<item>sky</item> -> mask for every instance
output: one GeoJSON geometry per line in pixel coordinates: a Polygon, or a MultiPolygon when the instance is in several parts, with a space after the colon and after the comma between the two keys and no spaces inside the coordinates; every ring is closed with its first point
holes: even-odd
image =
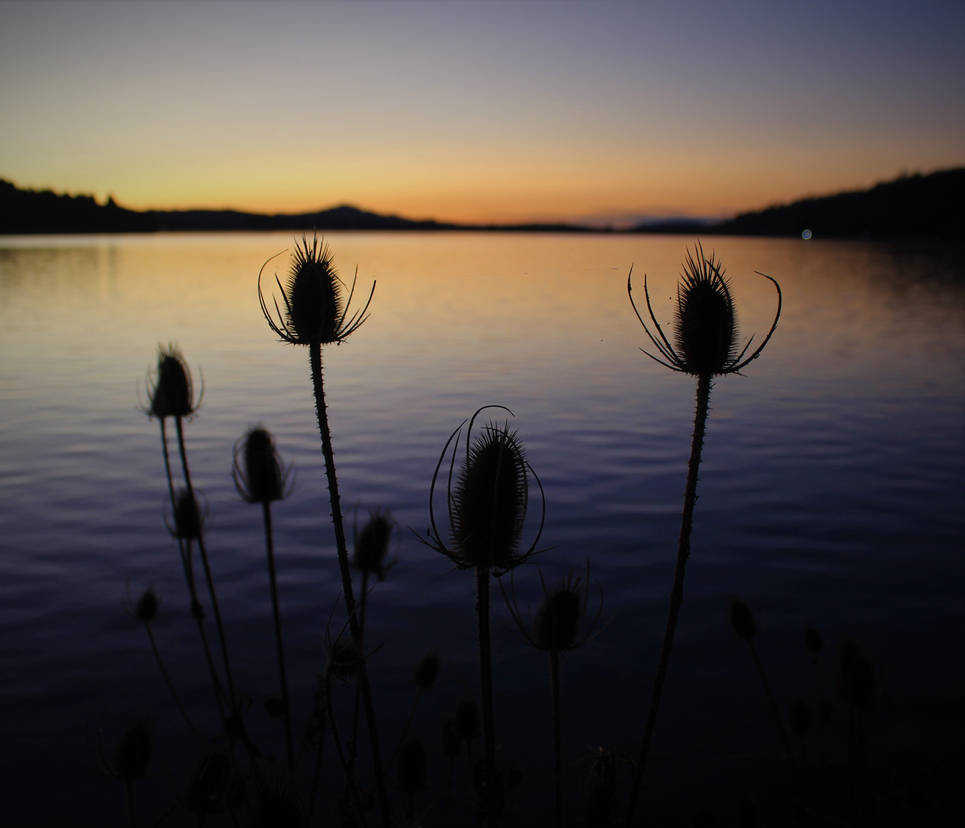
{"type": "Polygon", "coordinates": [[[374,211],[453,221],[576,220],[622,224],[643,217],[721,217],[803,197],[871,185],[904,174],[965,165],[965,4],[958,0],[708,2],[443,2],[7,2],[0,0],[0,175],[22,186],[112,197],[129,208],[231,207],[262,212],[298,212],[349,203],[374,211]]]}

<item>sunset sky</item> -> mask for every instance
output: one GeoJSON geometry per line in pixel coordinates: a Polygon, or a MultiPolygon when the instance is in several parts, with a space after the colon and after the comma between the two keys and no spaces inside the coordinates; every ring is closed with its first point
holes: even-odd
{"type": "Polygon", "coordinates": [[[916,0],[865,2],[609,2],[97,3],[75,2],[0,3],[0,175],[22,186],[91,193],[134,208],[231,207],[256,211],[305,211],[347,202],[376,211],[460,221],[607,220],[670,215],[723,216],[807,195],[867,186],[903,173],[965,165],[965,3],[916,0]]]}

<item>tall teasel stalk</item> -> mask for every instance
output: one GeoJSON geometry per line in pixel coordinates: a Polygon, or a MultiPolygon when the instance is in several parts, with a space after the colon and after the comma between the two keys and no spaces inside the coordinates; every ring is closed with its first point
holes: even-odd
{"type": "MultiPolygon", "coordinates": [[[[336,273],[332,252],[314,236],[310,243],[306,236],[294,248],[285,285],[275,274],[275,281],[280,297],[266,297],[261,282],[264,271],[270,261],[286,251],[280,251],[265,262],[258,274],[258,293],[261,309],[270,328],[284,343],[308,346],[317,417],[325,466],[342,588],[351,635],[358,649],[362,651],[362,628],[353,588],[323,382],[322,346],[342,343],[366,321],[375,286],[373,282],[368,298],[361,308],[350,311],[358,273],[348,288],[336,273]]],[[[374,710],[366,666],[363,662],[359,677],[372,750],[378,797],[384,823],[388,825],[390,817],[374,710]]]]}
{"type": "MultiPolygon", "coordinates": [[[[195,398],[190,371],[181,353],[173,344],[159,346],[156,371],[148,376],[147,383],[149,401],[143,412],[159,420],[162,451],[172,515],[171,533],[178,541],[180,557],[191,602],[191,613],[197,624],[216,699],[223,719],[233,703],[226,699],[213,659],[203,621],[203,607],[198,596],[194,573],[192,547],[194,542],[200,542],[202,535],[202,520],[198,500],[188,478],[188,486],[176,492],[171,465],[166,422],[170,416],[176,420],[184,468],[187,468],[183,442],[182,420],[193,415],[200,407],[203,391],[195,398]]],[[[225,649],[225,664],[229,663],[225,649]]]]}
{"type": "Polygon", "coordinates": [[[276,647],[284,711],[287,761],[291,787],[295,789],[295,767],[292,731],[292,714],[285,662],[278,594],[271,511],[271,503],[282,499],[289,493],[289,471],[282,466],[271,434],[261,426],[250,429],[235,446],[232,473],[237,490],[246,502],[261,505],[265,532],[267,562],[272,603],[276,647]]]}
{"type": "Polygon", "coordinates": [[[496,794],[495,735],[492,683],[490,619],[490,573],[498,578],[535,554],[545,520],[545,498],[541,482],[527,460],[516,433],[506,424],[489,423],[473,438],[473,429],[476,419],[482,411],[492,407],[514,414],[505,406],[491,405],[482,407],[453,431],[443,448],[432,478],[429,497],[430,525],[427,544],[453,561],[459,568],[475,570],[485,764],[483,807],[488,819],[501,802],[496,794]],[[541,515],[534,540],[524,553],[519,550],[529,499],[528,481],[530,476],[535,480],[541,495],[541,515]],[[447,453],[449,457],[447,500],[449,539],[445,540],[437,524],[434,505],[436,484],[447,453]],[[465,426],[465,456],[454,482],[456,456],[458,452],[461,432],[465,426]]]}
{"type": "Polygon", "coordinates": [[[632,266],[628,276],[627,291],[633,310],[659,356],[641,348],[647,356],[670,370],[693,375],[697,379],[696,410],[674,577],[666,628],[633,780],[626,825],[632,822],[645,770],[683,598],[684,575],[689,554],[699,467],[709,407],[710,393],[714,376],[738,373],[761,354],[777,326],[782,306],[781,288],[776,280],[764,273],[757,273],[772,282],[778,294],[777,310],[770,329],[758,347],[748,355],[753,336],[738,352],[738,334],[735,308],[723,267],[712,251],[708,259],[699,243],[693,253],[688,250],[677,292],[674,344],[666,337],[653,311],[645,275],[644,282],[646,305],[653,332],[635,303],[632,291],[632,266]]]}
{"type": "Polygon", "coordinates": [[[525,623],[520,612],[512,581],[508,595],[501,580],[500,585],[506,605],[523,638],[533,647],[549,655],[552,703],[555,806],[555,825],[560,828],[564,820],[562,777],[561,708],[560,695],[560,658],[563,653],[578,649],[599,632],[599,623],[603,607],[602,596],[594,620],[589,624],[584,624],[589,594],[589,562],[587,562],[585,577],[568,575],[557,587],[548,590],[540,571],[540,579],[543,591],[543,600],[531,624],[525,623]]]}

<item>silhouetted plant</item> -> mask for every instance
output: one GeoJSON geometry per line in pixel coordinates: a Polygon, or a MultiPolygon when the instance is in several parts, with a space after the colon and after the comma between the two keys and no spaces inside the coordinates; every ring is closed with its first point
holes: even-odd
{"type": "Polygon", "coordinates": [[[560,654],[582,647],[589,638],[596,634],[603,606],[602,598],[595,617],[589,625],[584,625],[589,593],[589,562],[587,562],[585,577],[569,575],[559,585],[548,591],[541,571],[539,574],[544,596],[531,625],[523,621],[513,588],[509,596],[500,580],[500,586],[508,609],[521,634],[530,645],[548,654],[550,662],[552,705],[554,768],[555,824],[561,826],[563,821],[560,674],[560,654]]]}
{"type": "Polygon", "coordinates": [[[526,459],[517,435],[508,426],[489,423],[473,438],[473,427],[479,414],[490,407],[513,413],[503,406],[489,405],[480,408],[453,431],[443,448],[432,478],[429,497],[430,527],[426,543],[462,568],[474,568],[476,575],[477,611],[485,761],[483,808],[487,819],[500,804],[495,792],[495,743],[492,689],[490,623],[490,572],[498,577],[513,569],[535,553],[545,520],[545,501],[541,482],[526,459]],[[531,475],[536,482],[541,494],[541,516],[533,542],[524,552],[519,551],[529,500],[528,479],[531,475]],[[439,472],[451,447],[446,498],[450,537],[445,541],[436,523],[434,501],[439,472]],[[454,482],[455,464],[461,432],[465,426],[465,456],[454,482]]]}
{"type": "MultiPolygon", "coordinates": [[[[351,633],[361,650],[362,628],[356,605],[349,564],[332,443],[325,399],[321,356],[322,346],[341,343],[365,322],[375,287],[374,281],[367,300],[359,310],[350,310],[357,278],[348,289],[336,273],[333,256],[326,245],[315,236],[310,243],[306,236],[295,247],[285,285],[275,274],[280,297],[271,297],[271,308],[262,288],[261,279],[266,266],[283,251],[269,258],[260,269],[258,276],[258,295],[263,314],[271,329],[284,343],[308,346],[317,417],[326,472],[343,594],[351,633]]],[[[388,828],[389,811],[374,711],[366,668],[363,663],[360,680],[374,763],[378,797],[384,825],[388,828]]]]}
{"type": "Polygon", "coordinates": [[[287,495],[289,473],[282,465],[271,434],[263,427],[259,426],[250,429],[235,446],[232,472],[235,484],[240,494],[247,502],[261,505],[263,519],[279,674],[283,701],[282,717],[285,727],[287,759],[290,785],[297,794],[292,726],[292,710],[287,678],[282,634],[272,527],[271,504],[287,495]]]}
{"type": "Polygon", "coordinates": [[[105,772],[124,783],[128,817],[131,828],[137,828],[137,819],[134,792],[134,783],[144,778],[151,757],[153,741],[151,730],[145,725],[139,724],[127,728],[122,734],[115,747],[111,761],[107,761],[102,755],[101,763],[105,772]]]}
{"type": "Polygon", "coordinates": [[[782,295],[778,282],[766,274],[758,273],[773,283],[778,293],[778,306],[771,328],[757,349],[747,355],[753,336],[739,351],[736,314],[725,272],[713,253],[707,259],[699,242],[694,253],[687,251],[682,274],[677,290],[677,303],[674,334],[676,346],[669,341],[654,314],[645,277],[644,284],[647,310],[654,328],[653,332],[634,302],[632,291],[632,267],[628,275],[627,288],[631,306],[660,357],[642,349],[649,358],[674,371],[689,374],[697,378],[696,412],[676,563],[667,624],[630,795],[627,824],[631,824],[643,778],[673,644],[674,635],[683,598],[683,584],[689,551],[700,459],[707,417],[713,376],[738,373],[760,355],[776,328],[781,313],[782,295]]]}

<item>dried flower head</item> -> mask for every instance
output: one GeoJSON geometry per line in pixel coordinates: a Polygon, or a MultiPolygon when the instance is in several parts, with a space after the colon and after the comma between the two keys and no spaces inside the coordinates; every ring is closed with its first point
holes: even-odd
{"type": "Polygon", "coordinates": [[[457,707],[455,714],[455,724],[460,737],[465,741],[470,743],[478,737],[480,732],[479,725],[479,713],[477,703],[472,699],[464,699],[457,707]]]}
{"type": "Polygon", "coordinates": [[[392,530],[394,525],[390,513],[377,510],[372,513],[360,532],[356,532],[352,563],[361,572],[377,576],[379,581],[383,580],[387,568],[386,561],[392,530]]]}
{"type": "Polygon", "coordinates": [[[823,645],[822,637],[819,631],[812,627],[806,627],[804,634],[804,642],[806,650],[811,656],[812,660],[816,660],[817,656],[821,652],[823,645]]]}
{"type": "Polygon", "coordinates": [[[109,772],[117,778],[129,783],[143,778],[151,757],[152,747],[152,737],[150,729],[145,725],[135,725],[125,730],[115,748],[112,762],[109,767],[109,772]]]}
{"type": "Polygon", "coordinates": [[[434,685],[438,676],[440,665],[440,658],[434,653],[428,653],[419,660],[414,675],[416,684],[420,689],[425,690],[431,689],[434,685]]]}
{"type": "Polygon", "coordinates": [[[155,372],[149,374],[147,380],[149,402],[144,411],[150,416],[162,419],[170,416],[177,417],[188,417],[195,413],[200,406],[203,395],[203,386],[197,400],[194,399],[193,384],[190,371],[181,353],[174,344],[170,344],[166,347],[159,345],[157,365],[155,372]]]}
{"type": "Polygon", "coordinates": [[[173,526],[169,525],[169,529],[174,536],[183,540],[195,540],[200,538],[203,525],[203,517],[196,498],[192,490],[181,488],[176,495],[173,512],[173,526]]]}
{"type": "Polygon", "coordinates": [[[235,444],[232,471],[235,486],[239,493],[247,502],[264,504],[283,499],[289,492],[290,469],[283,468],[271,434],[261,426],[252,428],[235,444]]]}
{"type": "Polygon", "coordinates": [[[509,595],[501,582],[504,599],[512,617],[524,639],[532,646],[543,651],[557,654],[579,648],[602,631],[600,623],[603,607],[602,593],[595,616],[590,623],[585,623],[589,592],[589,562],[587,562],[585,576],[568,575],[560,584],[548,590],[541,571],[539,574],[543,593],[543,599],[530,625],[524,622],[515,594],[515,584],[511,581],[509,595]]]}
{"type": "Polygon", "coordinates": [[[135,606],[135,615],[139,621],[149,624],[156,618],[159,607],[159,600],[153,588],[148,588],[142,593],[135,606]]]}
{"type": "Polygon", "coordinates": [[[846,640],[841,646],[839,664],[839,687],[842,698],[845,702],[869,712],[873,708],[877,690],[877,685],[874,665],[853,640],[846,640]]]}
{"type": "Polygon", "coordinates": [[[409,795],[425,789],[426,785],[427,771],[425,750],[420,739],[414,737],[408,739],[400,746],[398,758],[398,778],[401,790],[409,795]]]}
{"type": "Polygon", "coordinates": [[[637,317],[660,356],[644,350],[645,354],[671,370],[699,376],[709,376],[738,373],[761,353],[776,328],[781,311],[782,295],[778,282],[767,274],[757,273],[773,283],[778,293],[778,306],[771,328],[759,347],[747,357],[753,337],[738,351],[738,336],[736,315],[728,281],[721,263],[712,253],[706,258],[699,242],[694,252],[687,251],[680,282],[677,289],[677,306],[675,324],[675,345],[668,340],[654,314],[645,277],[644,284],[647,309],[656,332],[651,331],[635,303],[632,294],[632,266],[627,283],[628,295],[637,317]]]}
{"type": "Polygon", "coordinates": [[[466,420],[451,434],[444,447],[434,472],[430,489],[430,524],[428,545],[447,556],[461,568],[491,568],[498,577],[535,554],[545,519],[545,498],[540,480],[526,459],[517,435],[508,425],[487,424],[473,439],[472,432],[476,417],[487,408],[499,408],[513,414],[503,406],[484,406],[476,411],[468,422],[465,441],[465,458],[454,484],[455,462],[461,432],[466,420]],[[450,537],[448,544],[444,541],[436,523],[433,503],[439,472],[451,445],[447,497],[450,537]],[[528,479],[533,476],[541,495],[541,516],[534,540],[524,553],[519,550],[529,499],[528,479]]]}
{"type": "Polygon", "coordinates": [[[346,297],[344,284],[335,271],[333,256],[328,246],[314,236],[310,243],[306,236],[296,245],[291,258],[289,274],[285,286],[275,274],[284,310],[276,297],[271,298],[275,314],[270,310],[261,286],[262,273],[269,262],[281,253],[271,256],[258,272],[258,291],[261,308],[270,327],[283,341],[293,344],[331,344],[343,341],[367,320],[367,313],[375,288],[374,281],[365,306],[349,314],[357,278],[357,272],[346,297]]]}

